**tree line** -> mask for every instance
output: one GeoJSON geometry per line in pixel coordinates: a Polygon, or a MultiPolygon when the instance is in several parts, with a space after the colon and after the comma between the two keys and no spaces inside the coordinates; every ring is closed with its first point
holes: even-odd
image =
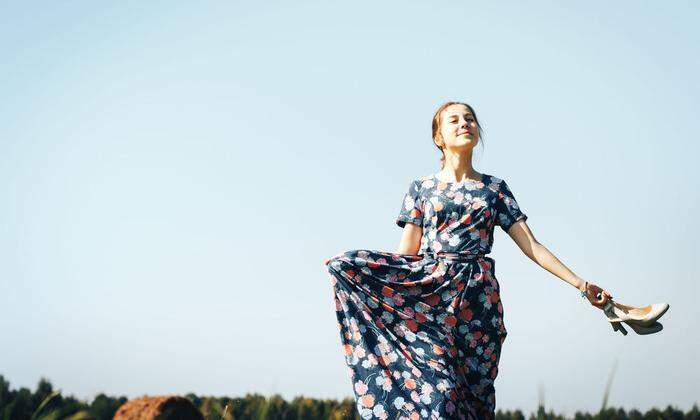
{"type": "MultiPolygon", "coordinates": [[[[185,395],[202,413],[207,420],[362,420],[356,411],[354,400],[348,397],[340,401],[331,399],[316,399],[299,396],[289,401],[276,394],[268,397],[255,393],[236,398],[222,397],[201,397],[191,393],[185,395]]],[[[72,396],[65,396],[55,390],[50,382],[44,378],[40,379],[34,392],[26,388],[11,389],[9,382],[0,374],[0,420],[111,420],[119,407],[128,400],[126,396],[115,397],[99,394],[89,402],[78,399],[72,396]]],[[[551,411],[546,411],[541,405],[537,411],[526,416],[521,410],[508,411],[498,410],[496,420],[700,420],[700,411],[695,403],[690,411],[684,412],[669,405],[664,410],[653,408],[643,413],[635,409],[627,411],[620,408],[608,408],[595,413],[576,412],[574,417],[567,418],[551,411]]]]}

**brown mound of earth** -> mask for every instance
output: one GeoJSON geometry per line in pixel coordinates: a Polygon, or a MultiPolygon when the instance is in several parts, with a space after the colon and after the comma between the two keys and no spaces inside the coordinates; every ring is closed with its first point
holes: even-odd
{"type": "Polygon", "coordinates": [[[146,396],[136,399],[130,400],[121,405],[114,416],[113,420],[204,420],[203,416],[190,400],[180,396],[160,396],[150,397],[146,396]]]}

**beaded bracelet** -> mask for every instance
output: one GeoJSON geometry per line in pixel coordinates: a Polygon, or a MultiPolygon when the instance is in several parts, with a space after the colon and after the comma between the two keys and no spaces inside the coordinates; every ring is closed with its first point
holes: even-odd
{"type": "Polygon", "coordinates": [[[579,292],[581,293],[581,296],[582,298],[586,298],[587,296],[587,281],[585,281],[584,286],[584,290],[579,292]]]}

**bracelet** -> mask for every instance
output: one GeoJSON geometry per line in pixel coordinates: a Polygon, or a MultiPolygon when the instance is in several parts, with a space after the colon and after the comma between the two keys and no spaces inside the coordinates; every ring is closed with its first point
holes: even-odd
{"type": "Polygon", "coordinates": [[[579,292],[581,293],[581,296],[582,298],[586,298],[587,296],[587,281],[585,281],[584,284],[584,290],[579,292]]]}

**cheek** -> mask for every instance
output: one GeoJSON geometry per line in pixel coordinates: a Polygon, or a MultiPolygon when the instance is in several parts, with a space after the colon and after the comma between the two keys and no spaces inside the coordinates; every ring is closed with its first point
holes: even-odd
{"type": "Polygon", "coordinates": [[[443,139],[453,138],[455,133],[453,127],[449,126],[444,126],[441,131],[441,132],[443,139]]]}

